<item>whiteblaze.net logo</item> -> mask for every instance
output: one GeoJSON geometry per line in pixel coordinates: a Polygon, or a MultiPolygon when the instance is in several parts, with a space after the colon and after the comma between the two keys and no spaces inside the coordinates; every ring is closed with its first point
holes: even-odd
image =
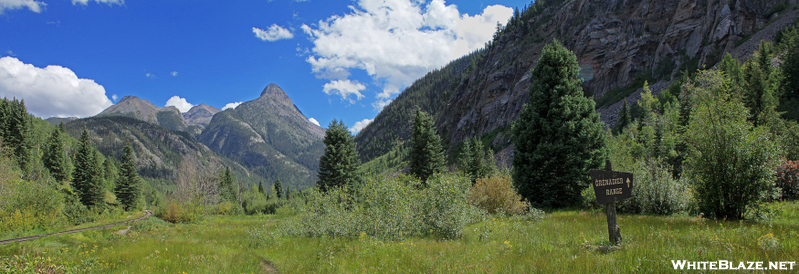
{"type": "Polygon", "coordinates": [[[699,261],[677,260],[670,260],[675,270],[793,270],[796,262],[792,261],[770,262],[766,263],[762,261],[754,261],[740,262],[736,263],[732,261],[723,260],[715,261],[699,261]]]}

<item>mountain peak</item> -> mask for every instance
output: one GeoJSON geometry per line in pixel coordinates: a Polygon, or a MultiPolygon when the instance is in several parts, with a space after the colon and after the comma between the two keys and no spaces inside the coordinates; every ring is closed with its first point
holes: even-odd
{"type": "Polygon", "coordinates": [[[277,85],[273,83],[271,83],[264,89],[260,95],[260,97],[267,95],[273,96],[288,97],[286,93],[277,85]]]}

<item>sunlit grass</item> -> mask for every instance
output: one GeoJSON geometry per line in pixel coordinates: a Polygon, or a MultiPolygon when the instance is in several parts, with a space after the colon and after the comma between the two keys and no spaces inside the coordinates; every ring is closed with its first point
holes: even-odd
{"type": "Polygon", "coordinates": [[[382,241],[363,234],[357,237],[328,237],[308,238],[284,237],[274,233],[286,216],[275,219],[275,215],[253,216],[219,216],[206,218],[202,223],[172,225],[151,217],[135,226],[128,234],[121,236],[113,233],[125,227],[64,235],[0,246],[0,272],[13,263],[26,262],[65,269],[71,272],[116,273],[262,273],[274,270],[284,273],[348,273],[355,272],[378,273],[483,273],[589,273],[672,272],[671,260],[711,261],[718,260],[741,261],[795,261],[799,256],[799,225],[796,218],[797,203],[776,204],[781,210],[780,215],[770,221],[761,223],[706,220],[690,216],[654,216],[620,215],[618,220],[624,239],[620,248],[607,251],[596,247],[608,244],[605,214],[574,211],[556,211],[539,221],[502,217],[467,226],[461,238],[454,240],[426,237],[415,237],[400,241],[382,241]]]}

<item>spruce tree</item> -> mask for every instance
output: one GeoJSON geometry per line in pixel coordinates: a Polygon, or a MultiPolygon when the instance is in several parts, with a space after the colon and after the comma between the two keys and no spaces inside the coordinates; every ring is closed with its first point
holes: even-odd
{"type": "Polygon", "coordinates": [[[3,110],[4,114],[3,135],[3,145],[10,148],[13,157],[22,171],[26,174],[30,168],[30,149],[31,135],[30,137],[31,124],[30,117],[25,106],[24,101],[19,101],[15,100],[12,102],[6,102],[3,110]]]}
{"type": "Polygon", "coordinates": [[[263,186],[263,181],[259,181],[258,188],[259,193],[264,194],[265,194],[265,192],[263,186]]]}
{"type": "Polygon", "coordinates": [[[493,160],[493,151],[484,151],[482,141],[477,138],[472,138],[465,141],[461,152],[460,169],[464,171],[469,176],[473,183],[475,183],[477,179],[486,177],[496,170],[495,164],[495,160],[493,160]]]}
{"type": "Polygon", "coordinates": [[[317,185],[321,191],[325,192],[336,187],[352,188],[359,184],[360,176],[358,170],[360,162],[353,137],[345,125],[341,121],[333,120],[326,131],[324,140],[325,150],[319,161],[319,168],[317,185]]]}
{"type": "Polygon", "coordinates": [[[50,173],[57,181],[62,182],[68,180],[69,176],[64,148],[64,144],[60,129],[57,129],[52,132],[50,137],[49,137],[47,146],[43,153],[42,160],[43,164],[50,172],[50,173]]]}
{"type": "Polygon", "coordinates": [[[120,168],[119,176],[117,180],[116,193],[118,199],[121,203],[126,211],[135,208],[140,194],[140,179],[136,169],[133,152],[133,149],[130,143],[128,142],[123,150],[122,162],[120,168]]]}
{"type": "Polygon", "coordinates": [[[231,171],[229,167],[226,167],[225,171],[223,172],[222,177],[220,181],[220,189],[222,196],[223,200],[227,201],[236,202],[238,201],[238,194],[237,187],[234,174],[231,171]]]}
{"type": "Polygon", "coordinates": [[[411,159],[409,168],[412,175],[420,179],[425,185],[428,178],[433,174],[444,171],[445,167],[445,163],[443,151],[441,144],[441,140],[435,130],[431,116],[417,108],[413,126],[410,155],[411,159]]]}
{"type": "Polygon", "coordinates": [[[283,190],[281,181],[278,179],[277,179],[274,184],[274,185],[276,196],[279,199],[283,198],[282,197],[283,190]]]}
{"type": "Polygon", "coordinates": [[[615,132],[618,134],[622,133],[624,128],[629,124],[631,123],[631,120],[629,108],[627,103],[626,98],[623,101],[623,103],[615,129],[615,132]]]}
{"type": "Polygon", "coordinates": [[[102,205],[104,198],[104,189],[99,174],[101,174],[100,169],[96,162],[94,149],[90,143],[87,130],[84,128],[76,150],[75,158],[74,162],[75,168],[73,172],[73,188],[79,196],[81,203],[89,207],[93,207],[102,205]]]}
{"type": "Polygon", "coordinates": [[[563,207],[579,205],[581,201],[581,191],[588,186],[589,180],[588,171],[592,168],[599,168],[605,157],[605,134],[598,114],[594,111],[595,105],[594,101],[584,95],[578,75],[579,68],[575,55],[563,46],[557,40],[545,46],[541,57],[532,71],[532,83],[530,87],[530,103],[524,106],[519,119],[513,125],[512,129],[515,148],[513,159],[513,181],[520,194],[535,206],[548,207],[563,207]]]}

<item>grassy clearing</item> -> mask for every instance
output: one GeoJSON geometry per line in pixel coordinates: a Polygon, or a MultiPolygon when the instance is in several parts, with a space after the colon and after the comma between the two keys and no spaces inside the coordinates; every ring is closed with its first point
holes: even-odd
{"type": "Polygon", "coordinates": [[[206,218],[202,223],[171,225],[154,218],[137,223],[126,236],[113,234],[122,227],[47,238],[0,246],[0,272],[17,272],[18,268],[9,271],[9,265],[16,264],[40,265],[61,270],[66,273],[263,273],[275,270],[284,273],[415,272],[456,273],[464,272],[517,273],[585,273],[672,272],[671,260],[709,261],[719,260],[742,261],[795,261],[799,256],[799,203],[778,203],[769,206],[777,213],[774,219],[761,223],[706,220],[688,216],[654,216],[620,215],[619,221],[624,239],[620,249],[604,253],[593,246],[608,244],[605,215],[600,213],[569,211],[552,212],[544,219],[533,223],[523,218],[498,218],[467,226],[462,237],[456,240],[416,237],[401,241],[383,241],[364,235],[357,237],[321,237],[315,238],[275,237],[273,233],[287,215],[275,220],[273,215],[253,216],[222,216],[206,218]]]}

